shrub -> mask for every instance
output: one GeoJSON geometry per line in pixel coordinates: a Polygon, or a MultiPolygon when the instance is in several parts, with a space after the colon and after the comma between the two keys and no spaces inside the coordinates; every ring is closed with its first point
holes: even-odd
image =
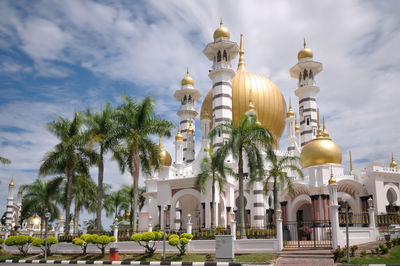
{"type": "Polygon", "coordinates": [[[179,236],[175,235],[171,235],[169,238],[169,242],[168,240],[169,245],[177,247],[180,253],[180,255],[184,255],[186,251],[186,247],[189,242],[189,240],[193,238],[193,235],[192,235],[188,233],[184,233],[179,236]]]}
{"type": "Polygon", "coordinates": [[[379,254],[379,247],[376,247],[375,250],[375,254],[379,254]]]}
{"type": "Polygon", "coordinates": [[[388,249],[390,249],[392,246],[392,241],[387,241],[385,244],[388,249]]]}
{"type": "Polygon", "coordinates": [[[145,248],[145,251],[146,255],[152,256],[157,248],[155,246],[157,241],[163,240],[164,232],[159,231],[161,232],[152,232],[138,233],[134,234],[131,238],[132,241],[136,242],[141,246],[145,248]]]}
{"type": "Polygon", "coordinates": [[[382,251],[382,254],[387,254],[389,250],[387,247],[383,247],[381,251],[382,251]]]}
{"type": "Polygon", "coordinates": [[[362,258],[363,257],[367,255],[367,251],[366,250],[362,250],[360,254],[362,258]]]}
{"type": "Polygon", "coordinates": [[[353,257],[355,256],[355,253],[358,248],[358,246],[354,245],[350,247],[350,256],[353,257]]]}
{"type": "Polygon", "coordinates": [[[104,256],[105,252],[105,249],[109,243],[114,242],[116,241],[115,237],[110,237],[105,235],[99,236],[95,234],[92,235],[88,237],[87,238],[88,243],[92,243],[96,245],[97,248],[101,250],[102,255],[104,256]]]}
{"type": "Polygon", "coordinates": [[[340,249],[334,249],[336,250],[332,250],[331,253],[333,254],[334,258],[333,258],[335,262],[339,259],[340,251],[340,249]]]}
{"type": "Polygon", "coordinates": [[[378,248],[379,246],[378,253],[379,251],[383,252],[384,245],[383,244],[379,244],[378,248]]]}
{"type": "MultiPolygon", "coordinates": [[[[4,243],[4,239],[2,238],[0,238],[0,245],[2,245],[4,243]]],[[[1,249],[3,247],[0,247],[0,248],[1,249]]]]}
{"type": "Polygon", "coordinates": [[[20,235],[16,236],[12,236],[8,237],[5,241],[5,244],[8,246],[17,246],[18,249],[23,256],[26,256],[33,240],[34,239],[30,236],[20,235]]]}
{"type": "Polygon", "coordinates": [[[375,254],[375,250],[373,249],[370,250],[372,256],[373,255],[375,254]]]}
{"type": "MultiPolygon", "coordinates": [[[[46,241],[45,239],[37,238],[33,238],[32,240],[32,244],[33,246],[41,248],[43,252],[45,252],[46,246],[46,241]]],[[[54,237],[51,236],[47,238],[47,255],[51,255],[51,246],[58,243],[58,239],[54,237]]]]}

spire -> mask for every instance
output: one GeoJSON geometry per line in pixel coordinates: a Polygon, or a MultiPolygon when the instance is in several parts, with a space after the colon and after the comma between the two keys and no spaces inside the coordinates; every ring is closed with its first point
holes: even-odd
{"type": "Polygon", "coordinates": [[[243,39],[243,34],[241,34],[240,37],[240,49],[239,53],[240,57],[239,56],[238,70],[244,70],[244,71],[246,70],[246,66],[244,56],[243,39]]]}
{"type": "Polygon", "coordinates": [[[220,26],[224,25],[223,24],[222,16],[220,16],[220,26]]]}
{"type": "Polygon", "coordinates": [[[252,92],[252,88],[250,88],[249,97],[249,109],[250,111],[254,111],[256,110],[254,104],[253,105],[252,92]]]}
{"type": "Polygon", "coordinates": [[[326,128],[325,124],[325,120],[323,116],[323,127],[322,136],[325,137],[329,137],[329,133],[326,128]]]}
{"type": "Polygon", "coordinates": [[[24,187],[20,186],[18,192],[18,194],[22,194],[23,188],[24,187]]]}
{"type": "Polygon", "coordinates": [[[395,168],[398,164],[395,162],[393,152],[392,154],[392,159],[390,165],[391,168],[395,168]]]}
{"type": "Polygon", "coordinates": [[[351,151],[349,151],[349,155],[350,165],[350,173],[351,175],[353,171],[353,167],[352,156],[351,151]]]}
{"type": "Polygon", "coordinates": [[[193,134],[194,132],[193,128],[192,127],[191,118],[189,121],[189,126],[187,132],[189,134],[193,134]]]}
{"type": "Polygon", "coordinates": [[[317,133],[317,138],[323,137],[322,136],[321,125],[320,121],[320,117],[319,108],[317,110],[317,126],[318,124],[317,133]]]}
{"type": "Polygon", "coordinates": [[[289,108],[286,115],[287,118],[292,117],[294,117],[294,111],[292,109],[291,98],[289,95],[289,108]]]}
{"type": "Polygon", "coordinates": [[[14,187],[13,177],[12,176],[9,186],[10,188],[14,187]]]}
{"type": "Polygon", "coordinates": [[[333,177],[333,173],[332,164],[331,167],[331,172],[329,181],[329,185],[336,185],[336,181],[333,177]]]}
{"type": "Polygon", "coordinates": [[[306,48],[306,41],[304,36],[304,48],[306,48]]]}
{"type": "Polygon", "coordinates": [[[179,119],[178,124],[178,131],[175,137],[175,140],[178,141],[183,141],[183,135],[181,134],[180,121],[179,119]]]}
{"type": "Polygon", "coordinates": [[[298,126],[297,118],[295,118],[295,130],[297,133],[300,129],[299,124],[298,126]]]}

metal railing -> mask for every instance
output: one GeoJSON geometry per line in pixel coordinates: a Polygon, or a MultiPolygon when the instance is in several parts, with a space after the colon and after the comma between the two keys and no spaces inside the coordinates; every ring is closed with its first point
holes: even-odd
{"type": "Polygon", "coordinates": [[[385,226],[389,225],[400,224],[400,214],[398,213],[386,213],[388,214],[384,214],[376,215],[375,218],[376,222],[376,226],[385,226]]]}
{"type": "MultiPolygon", "coordinates": [[[[364,212],[358,213],[349,212],[348,215],[348,223],[349,227],[369,227],[369,216],[368,212],[364,212]]],[[[339,212],[339,221],[340,227],[345,227],[346,225],[346,216],[345,212],[339,212]]]]}

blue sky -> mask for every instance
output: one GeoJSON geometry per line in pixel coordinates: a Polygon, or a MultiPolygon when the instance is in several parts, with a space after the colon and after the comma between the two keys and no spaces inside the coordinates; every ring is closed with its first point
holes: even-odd
{"type": "MultiPolygon", "coordinates": [[[[179,103],[172,97],[188,67],[195,81],[195,85],[204,96],[212,85],[207,75],[210,64],[202,53],[206,44],[211,41],[213,32],[218,26],[220,15],[231,32],[231,39],[238,42],[240,33],[244,33],[246,63],[249,71],[266,76],[279,86],[286,99],[291,95],[297,111],[297,105],[294,94],[296,80],[290,78],[288,70],[297,62],[297,53],[302,47],[303,37],[314,51],[314,59],[324,64],[324,70],[316,79],[321,91],[318,97],[318,103],[332,137],[342,147],[344,164],[348,166],[348,150],[352,151],[356,167],[362,167],[366,161],[377,160],[389,164],[392,151],[400,162],[400,145],[397,140],[400,127],[399,88],[400,48],[400,1],[228,1],[86,1],[0,1],[0,155],[13,160],[11,166],[0,166],[0,212],[5,211],[6,189],[12,175],[17,186],[30,182],[37,177],[37,171],[44,153],[57,144],[57,139],[45,130],[45,124],[51,121],[55,114],[70,117],[77,111],[86,109],[99,110],[106,100],[117,106],[121,93],[142,99],[148,93],[156,99],[156,112],[175,123],[179,103]]],[[[117,189],[120,185],[132,183],[129,175],[121,175],[115,162],[106,162],[105,179],[117,189]]],[[[162,142],[173,156],[172,138],[162,142]]],[[[93,178],[97,178],[97,171],[92,169],[93,178]]],[[[285,147],[284,136],[280,146],[285,147]]],[[[197,102],[200,108],[202,98],[197,102]]],[[[201,136],[197,130],[197,140],[201,136]]]]}

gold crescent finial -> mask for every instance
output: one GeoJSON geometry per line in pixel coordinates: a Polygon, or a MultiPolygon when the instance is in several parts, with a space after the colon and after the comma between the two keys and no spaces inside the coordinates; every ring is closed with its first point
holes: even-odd
{"type": "Polygon", "coordinates": [[[393,168],[394,168],[398,165],[394,159],[394,156],[392,152],[392,160],[390,164],[390,167],[393,168]]]}
{"type": "Polygon", "coordinates": [[[181,133],[180,120],[179,118],[178,123],[178,132],[181,133]]]}
{"type": "Polygon", "coordinates": [[[10,187],[14,187],[13,176],[12,176],[9,186],[10,187]]]}
{"type": "Polygon", "coordinates": [[[187,66],[187,77],[189,74],[189,68],[187,66]]]}
{"type": "Polygon", "coordinates": [[[291,98],[291,96],[289,96],[289,109],[292,109],[291,98]]]}
{"type": "Polygon", "coordinates": [[[336,183],[336,181],[333,177],[333,173],[332,164],[331,166],[331,171],[330,178],[328,182],[329,182],[329,185],[335,185],[336,183]]]}
{"type": "Polygon", "coordinates": [[[246,70],[246,68],[244,56],[244,50],[243,39],[243,35],[241,32],[240,39],[240,47],[239,56],[240,54],[238,65],[238,71],[239,69],[246,70]]]}
{"type": "Polygon", "coordinates": [[[223,24],[222,16],[220,16],[220,26],[224,25],[223,24]]]}
{"type": "Polygon", "coordinates": [[[306,41],[304,36],[304,48],[306,48],[306,41]]]}

